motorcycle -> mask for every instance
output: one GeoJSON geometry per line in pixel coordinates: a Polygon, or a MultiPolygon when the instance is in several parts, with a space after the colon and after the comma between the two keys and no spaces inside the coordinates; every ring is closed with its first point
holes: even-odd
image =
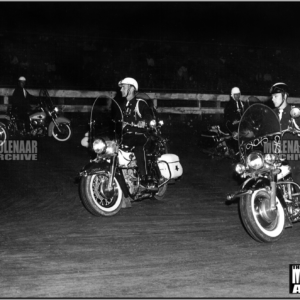
{"type": "Polygon", "coordinates": [[[123,143],[123,128],[125,124],[122,111],[119,105],[115,99],[111,98],[111,106],[110,113],[101,109],[101,101],[97,98],[93,104],[90,117],[89,130],[80,143],[89,149],[91,157],[89,163],[83,167],[80,173],[79,193],[83,204],[90,213],[96,216],[114,216],[122,207],[131,207],[131,202],[150,198],[158,200],[163,200],[167,191],[168,184],[176,182],[182,175],[183,171],[178,155],[168,153],[167,140],[161,136],[161,129],[164,121],[157,119],[157,114],[147,127],[147,148],[145,146],[147,174],[150,179],[150,183],[145,186],[141,185],[141,179],[137,165],[136,159],[133,149],[123,143]],[[129,206],[123,204],[129,202],[129,206]]]}
{"type": "Polygon", "coordinates": [[[200,137],[198,145],[200,146],[203,153],[206,153],[213,158],[217,157],[222,158],[227,158],[234,159],[238,156],[238,152],[233,146],[236,141],[237,144],[237,132],[229,133],[223,132],[218,124],[213,126],[208,126],[207,130],[200,133],[200,137]]]}
{"type": "Polygon", "coordinates": [[[285,228],[292,227],[292,224],[300,220],[300,186],[292,180],[291,169],[287,161],[287,157],[282,146],[282,136],[287,132],[300,135],[300,130],[297,126],[294,118],[300,116],[300,112],[299,108],[292,108],[290,125],[287,130],[281,131],[281,126],[278,118],[274,111],[266,105],[260,104],[252,104],[245,112],[240,122],[238,133],[240,156],[240,162],[236,165],[235,170],[243,182],[239,191],[226,196],[229,204],[235,199],[239,199],[239,211],[242,222],[246,230],[255,241],[268,243],[277,241],[282,235],[285,228]]]}
{"type": "Polygon", "coordinates": [[[43,137],[47,135],[51,137],[52,135],[57,141],[64,142],[70,139],[72,134],[71,125],[70,120],[64,117],[58,115],[59,109],[54,105],[50,96],[47,90],[41,90],[39,96],[39,105],[35,109],[29,116],[30,124],[30,128],[27,132],[23,123],[18,120],[17,114],[11,110],[8,110],[7,114],[0,115],[0,142],[4,143],[7,139],[12,138],[19,136],[27,138],[34,138],[43,137]]]}

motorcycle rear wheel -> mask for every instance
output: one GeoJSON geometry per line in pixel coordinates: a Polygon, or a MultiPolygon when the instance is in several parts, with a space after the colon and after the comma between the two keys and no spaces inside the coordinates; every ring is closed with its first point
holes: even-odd
{"type": "Polygon", "coordinates": [[[66,123],[59,123],[58,125],[60,130],[60,132],[56,126],[53,127],[52,132],[52,136],[58,141],[64,142],[65,141],[69,140],[71,137],[72,133],[70,125],[66,123]]]}
{"type": "Polygon", "coordinates": [[[254,239],[259,242],[271,243],[277,241],[281,236],[285,227],[285,214],[282,206],[278,198],[276,198],[276,206],[277,208],[272,217],[268,214],[267,206],[265,201],[270,201],[270,195],[264,190],[257,190],[251,195],[245,195],[241,197],[239,204],[240,215],[243,223],[247,231],[250,235],[254,239]]]}
{"type": "Polygon", "coordinates": [[[84,177],[81,178],[79,189],[80,195],[83,203],[87,210],[92,214],[96,216],[112,216],[116,214],[120,210],[122,205],[123,193],[118,180],[114,177],[113,187],[113,191],[110,197],[105,195],[108,182],[109,178],[109,175],[105,173],[101,174],[96,174],[84,177]]]}
{"type": "Polygon", "coordinates": [[[158,191],[154,196],[155,199],[160,201],[164,200],[165,194],[166,194],[168,185],[166,184],[164,185],[161,187],[160,187],[158,191]]]}

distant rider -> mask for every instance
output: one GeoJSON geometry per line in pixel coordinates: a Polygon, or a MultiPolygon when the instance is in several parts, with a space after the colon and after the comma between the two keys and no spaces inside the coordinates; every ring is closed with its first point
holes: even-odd
{"type": "MultiPolygon", "coordinates": [[[[240,120],[243,114],[248,107],[249,106],[248,102],[244,102],[244,103],[240,100],[241,94],[241,90],[237,87],[233,87],[231,90],[230,100],[229,101],[225,107],[224,112],[224,119],[226,128],[230,131],[231,134],[237,134],[240,120]]],[[[239,149],[238,148],[238,144],[236,140],[231,140],[226,143],[233,149],[235,153],[238,153],[239,149]]]]}
{"type": "Polygon", "coordinates": [[[243,114],[248,107],[248,103],[244,102],[244,103],[240,100],[241,94],[241,90],[237,87],[233,87],[231,91],[230,99],[226,106],[225,107],[224,112],[224,116],[225,124],[227,128],[231,133],[233,132],[237,132],[238,128],[239,122],[243,114]]]}
{"type": "Polygon", "coordinates": [[[30,122],[29,117],[31,110],[31,102],[34,98],[25,88],[26,82],[26,78],[22,76],[18,79],[18,85],[15,89],[12,95],[11,100],[11,109],[12,113],[16,115],[18,119],[19,124],[23,124],[25,125],[25,129],[27,132],[30,131],[30,122]]]}

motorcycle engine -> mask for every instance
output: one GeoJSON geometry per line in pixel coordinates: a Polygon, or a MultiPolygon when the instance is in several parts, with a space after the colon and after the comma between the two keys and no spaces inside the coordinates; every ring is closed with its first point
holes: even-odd
{"type": "Polygon", "coordinates": [[[122,169],[123,173],[126,183],[128,186],[129,191],[131,195],[135,195],[138,191],[138,182],[137,173],[136,169],[129,168],[127,169],[122,169]]]}
{"type": "Polygon", "coordinates": [[[31,135],[34,136],[43,136],[45,135],[44,126],[44,120],[42,119],[33,119],[32,121],[31,119],[31,124],[33,128],[31,131],[31,135]]]}
{"type": "Polygon", "coordinates": [[[37,120],[39,119],[33,119],[35,120],[31,120],[31,122],[32,126],[36,128],[37,127],[42,127],[44,124],[44,120],[43,119],[37,120]]]}

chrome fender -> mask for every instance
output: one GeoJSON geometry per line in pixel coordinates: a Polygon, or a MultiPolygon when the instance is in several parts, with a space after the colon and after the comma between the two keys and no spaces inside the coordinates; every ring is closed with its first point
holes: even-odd
{"type": "MultiPolygon", "coordinates": [[[[55,120],[58,124],[61,123],[66,123],[70,125],[71,121],[70,123],[70,120],[64,117],[59,117],[55,120]]],[[[48,135],[49,137],[52,136],[52,132],[53,128],[55,125],[53,121],[52,120],[48,127],[48,135]]]]}
{"type": "MultiPolygon", "coordinates": [[[[105,161],[97,162],[93,161],[84,166],[79,174],[79,176],[88,176],[101,173],[101,172],[105,172],[109,173],[110,171],[110,164],[105,161]]],[[[123,192],[125,197],[131,196],[130,195],[123,173],[121,169],[117,168],[115,174],[115,176],[117,179],[123,192]]]]}
{"type": "MultiPolygon", "coordinates": [[[[243,184],[242,186],[244,190],[251,190],[266,189],[270,187],[270,180],[266,178],[260,178],[256,179],[252,178],[248,178],[243,184]]],[[[284,210],[286,219],[286,227],[287,227],[291,226],[291,222],[287,211],[287,205],[285,201],[281,191],[279,187],[277,185],[276,190],[276,195],[280,202],[284,210]]]]}

